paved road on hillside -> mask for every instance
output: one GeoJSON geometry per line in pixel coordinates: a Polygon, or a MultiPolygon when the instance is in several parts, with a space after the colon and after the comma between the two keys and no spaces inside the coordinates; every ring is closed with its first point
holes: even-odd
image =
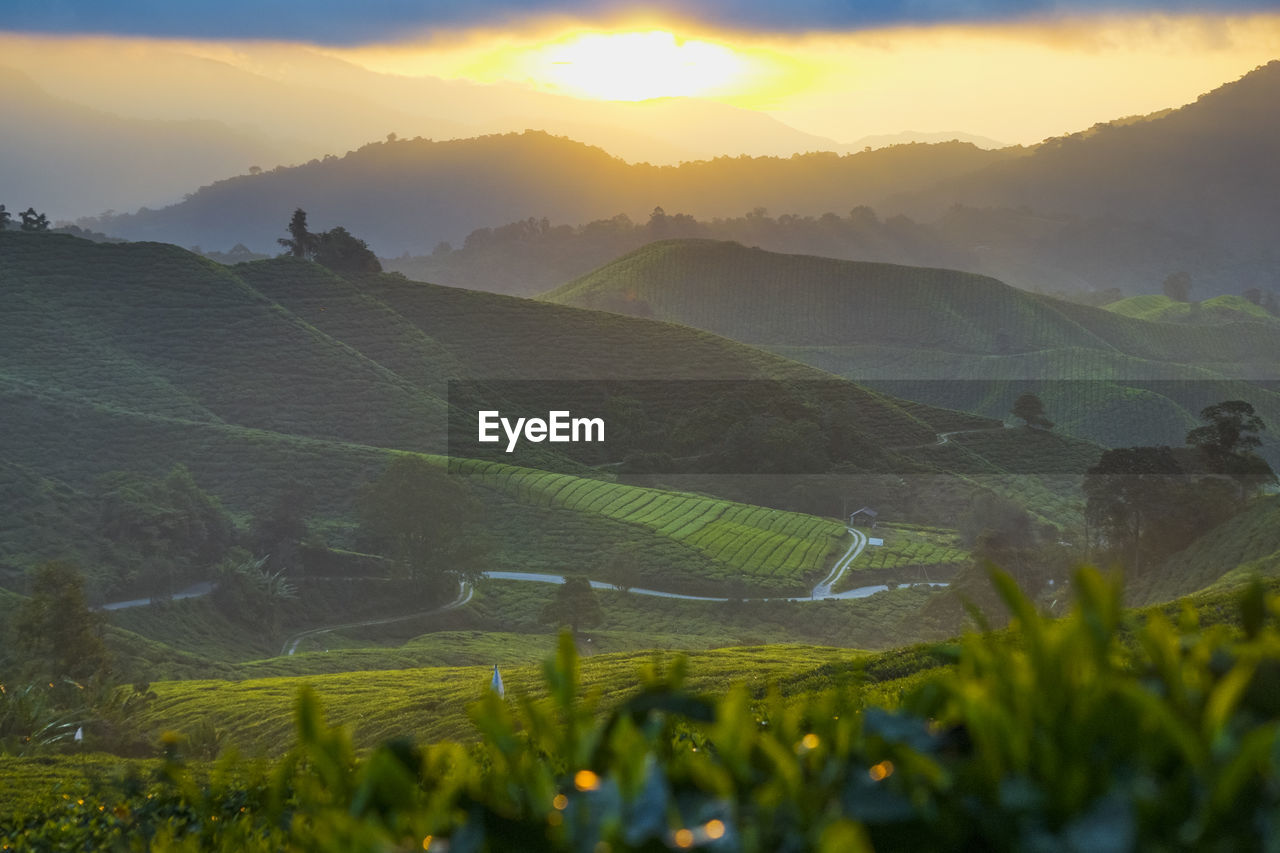
{"type": "MultiPolygon", "coordinates": [[[[204,581],[195,584],[172,596],[172,600],[176,600],[200,597],[211,592],[213,588],[212,582],[204,581]]],[[[164,597],[155,597],[108,603],[101,606],[102,610],[118,610],[148,605],[155,601],[164,601],[164,597]]]]}
{"type": "Polygon", "coordinates": [[[942,433],[938,433],[936,444],[941,445],[949,443],[952,436],[964,434],[991,432],[1001,432],[1011,427],[1004,426],[993,428],[974,429],[953,431],[942,433]]]}
{"type": "MultiPolygon", "coordinates": [[[[808,597],[789,598],[779,597],[755,600],[815,601],[827,598],[844,599],[863,598],[888,589],[886,585],[865,586],[835,594],[830,593],[832,588],[844,574],[851,562],[859,556],[867,544],[867,536],[854,528],[846,528],[853,538],[852,544],[836,562],[831,572],[815,586],[808,597]]],[[[286,656],[294,654],[303,639],[336,630],[397,622],[429,615],[462,606],[472,597],[473,591],[469,584],[464,584],[457,599],[445,606],[428,611],[402,616],[351,623],[308,630],[292,636],[284,644],[281,654],[286,656]]],[[[481,574],[484,579],[551,584],[564,584],[566,577],[558,574],[502,571],[491,571],[481,574]]],[[[700,601],[725,602],[730,598],[692,595],[644,588],[628,587],[628,593],[664,598],[700,601]]],[[[608,582],[589,580],[591,588],[603,590],[617,590],[617,585],[608,582]]]]}
{"type": "MultiPolygon", "coordinates": [[[[770,597],[752,600],[805,602],[832,599],[848,600],[864,598],[889,589],[885,584],[863,586],[837,593],[831,591],[867,545],[867,535],[849,526],[853,541],[845,553],[837,560],[830,573],[817,584],[806,597],[770,597]]],[[[293,655],[304,639],[339,630],[393,623],[444,612],[463,606],[471,600],[474,591],[470,584],[463,583],[456,599],[445,605],[407,615],[374,619],[310,629],[290,636],[284,643],[280,655],[285,656],[293,655]]],[[[556,574],[502,571],[483,572],[482,577],[493,580],[555,584],[564,584],[566,576],[556,574]]],[[[724,597],[692,595],[630,586],[628,593],[662,598],[701,601],[724,602],[731,599],[724,597]]],[[[194,598],[208,594],[214,586],[209,582],[202,582],[173,595],[173,599],[194,598]]],[[[153,599],[137,599],[103,605],[103,610],[115,610],[146,605],[153,599]]],[[[594,589],[613,590],[618,588],[615,584],[591,579],[590,584],[594,589]]],[[[947,585],[936,583],[930,585],[943,586],[947,585]]]]}
{"type": "MultiPolygon", "coordinates": [[[[855,541],[836,563],[830,573],[812,589],[807,597],[777,597],[755,598],[750,600],[803,602],[830,599],[852,599],[863,598],[888,589],[888,585],[876,585],[860,587],[839,593],[830,591],[844,574],[851,562],[859,556],[867,544],[867,536],[854,528],[846,528],[855,541]]],[[[494,571],[483,573],[487,579],[563,584],[566,576],[553,574],[494,571]]],[[[628,593],[673,599],[721,602],[729,601],[728,597],[690,595],[628,586],[628,593]]],[[[594,589],[618,589],[615,584],[594,580],[589,582],[594,589]]]]}

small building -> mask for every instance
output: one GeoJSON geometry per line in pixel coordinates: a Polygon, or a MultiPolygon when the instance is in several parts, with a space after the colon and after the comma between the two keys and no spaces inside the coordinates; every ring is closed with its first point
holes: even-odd
{"type": "Polygon", "coordinates": [[[878,516],[878,512],[870,507],[864,507],[852,513],[849,517],[849,526],[869,525],[874,528],[878,516]]]}

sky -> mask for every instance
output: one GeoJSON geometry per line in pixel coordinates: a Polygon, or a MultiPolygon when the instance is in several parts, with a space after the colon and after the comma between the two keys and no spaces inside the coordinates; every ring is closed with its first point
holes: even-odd
{"type": "MultiPolygon", "coordinates": [[[[1234,0],[1230,3],[1075,0],[871,0],[649,0],[641,7],[628,0],[538,0],[485,2],[413,0],[190,0],[45,0],[0,4],[0,64],[39,69],[34,76],[59,96],[120,114],[146,118],[211,118],[238,126],[261,125],[267,118],[216,111],[210,105],[240,97],[214,91],[219,84],[198,75],[191,80],[191,97],[164,101],[146,92],[145,68],[133,77],[119,76],[121,62],[148,63],[145,47],[184,52],[295,85],[313,64],[301,50],[382,75],[464,81],[596,102],[693,96],[764,114],[806,134],[846,144],[875,133],[960,131],[1010,144],[1030,144],[1116,118],[1177,107],[1280,56],[1280,1],[1234,0]]],[[[441,119],[493,131],[492,120],[455,103],[441,119]]],[[[680,134],[663,129],[660,142],[679,156],[680,134]]],[[[428,106],[384,101],[384,107],[422,113],[428,106]]],[[[586,112],[562,125],[592,121],[586,112]]]]}
{"type": "Polygon", "coordinates": [[[1145,0],[827,0],[647,0],[642,4],[620,0],[350,0],[117,0],[39,0],[35,2],[9,2],[0,7],[0,29],[42,33],[135,35],[222,40],[254,38],[350,45],[415,37],[439,30],[510,26],[513,22],[542,17],[560,17],[606,22],[642,14],[685,19],[729,31],[802,33],[944,23],[987,23],[1038,18],[1159,13],[1216,15],[1277,10],[1277,3],[1263,0],[1232,0],[1223,4],[1191,0],[1156,2],[1145,0]]]}

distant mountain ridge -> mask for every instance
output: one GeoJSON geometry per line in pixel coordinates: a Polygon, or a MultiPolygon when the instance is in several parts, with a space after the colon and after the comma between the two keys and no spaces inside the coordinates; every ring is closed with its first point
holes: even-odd
{"type": "Polygon", "coordinates": [[[243,171],[258,162],[270,163],[282,156],[283,149],[267,137],[210,120],[162,120],[126,118],[51,96],[28,75],[0,65],[0,147],[5,152],[0,159],[0,200],[12,210],[35,206],[57,220],[85,211],[124,210],[179,197],[191,188],[192,182],[243,171]]]}
{"type": "MultiPolygon", "coordinates": [[[[444,240],[456,245],[473,230],[529,219],[582,224],[624,214],[640,222],[657,207],[707,220],[761,210],[788,216],[846,215],[857,206],[870,206],[887,222],[902,214],[937,230],[931,245],[902,260],[928,263],[930,256],[967,259],[963,267],[1042,292],[1121,289],[1125,295],[1155,291],[1166,276],[1182,269],[1192,273],[1198,298],[1275,287],[1273,271],[1280,259],[1273,229],[1280,215],[1280,122],[1272,105],[1280,101],[1280,61],[1215,90],[1184,107],[1116,120],[1030,148],[981,149],[969,143],[906,144],[846,155],[829,152],[777,157],[724,157],[663,167],[623,162],[600,149],[537,131],[439,142],[417,139],[373,143],[340,157],[218,181],[172,207],[85,221],[89,228],[121,236],[224,249],[239,243],[260,251],[274,251],[273,241],[295,206],[303,206],[322,225],[344,224],[385,257],[427,254],[444,240]]],[[[641,105],[640,110],[698,110],[677,99],[641,105]]],[[[855,245],[830,254],[864,258],[855,245]]],[[[515,283],[492,287],[509,292],[531,292],[515,283]]]]}
{"type": "Polygon", "coordinates": [[[1028,207],[1039,212],[1110,216],[1137,222],[1151,221],[1271,264],[1280,263],[1280,242],[1274,238],[1280,217],[1280,111],[1280,59],[1199,97],[1192,104],[1136,121],[1118,122],[1041,143],[1027,158],[1010,159],[940,183],[921,193],[905,192],[899,200],[907,211],[929,219],[955,204],[982,207],[1028,207]]]}
{"type": "Polygon", "coordinates": [[[120,237],[218,248],[242,243],[252,249],[272,249],[294,207],[304,207],[317,225],[343,224],[385,256],[431,251],[441,240],[460,241],[475,228],[526,216],[547,217],[555,221],[583,222],[631,210],[638,219],[659,206],[703,217],[734,215],[762,206],[817,214],[877,201],[905,189],[922,189],[1018,153],[981,150],[969,144],[903,145],[857,154],[814,153],[786,158],[725,157],[673,166],[627,163],[593,147],[537,131],[440,142],[425,139],[395,140],[369,144],[344,156],[227,179],[198,190],[183,202],[163,209],[84,220],[81,224],[120,237]]]}

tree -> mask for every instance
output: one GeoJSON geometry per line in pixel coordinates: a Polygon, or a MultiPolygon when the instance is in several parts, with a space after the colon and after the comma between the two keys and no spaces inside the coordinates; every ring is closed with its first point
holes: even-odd
{"type": "Polygon", "coordinates": [[[278,238],[277,243],[287,249],[289,254],[294,257],[307,259],[311,257],[314,252],[316,237],[309,232],[307,224],[307,213],[299,207],[293,214],[288,226],[290,238],[278,238]]]}
{"type": "Polygon", "coordinates": [[[604,614],[588,579],[581,575],[566,577],[565,582],[557,588],[555,595],[542,611],[541,618],[544,623],[556,626],[569,626],[576,637],[580,628],[595,627],[603,621],[604,614]]]}
{"type": "Polygon", "coordinates": [[[129,472],[111,472],[98,479],[99,519],[98,531],[107,542],[114,564],[128,567],[117,580],[119,586],[125,588],[141,586],[150,592],[173,591],[173,583],[179,576],[206,577],[205,571],[221,559],[235,541],[234,525],[217,498],[200,489],[185,466],[176,465],[161,480],[129,472]]]}
{"type": "Polygon", "coordinates": [[[1162,286],[1164,294],[1173,301],[1185,303],[1190,301],[1189,296],[1192,286],[1192,280],[1190,274],[1185,271],[1178,271],[1165,278],[1162,286]]]}
{"type": "Polygon", "coordinates": [[[1186,437],[1187,444],[1198,450],[1206,473],[1229,478],[1237,487],[1237,499],[1242,503],[1267,483],[1276,481],[1275,474],[1266,461],[1252,451],[1262,443],[1258,433],[1266,430],[1266,425],[1248,401],[1230,400],[1206,407],[1200,415],[1208,424],[1190,430],[1186,437]]]}
{"type": "Polygon", "coordinates": [[[481,518],[481,507],[462,484],[439,467],[416,455],[398,455],[380,476],[361,490],[356,507],[363,535],[377,545],[387,549],[408,577],[429,582],[444,579],[466,579],[476,575],[487,548],[476,529],[481,518]]]}
{"type": "Polygon", "coordinates": [[[369,249],[365,241],[352,236],[345,228],[339,226],[314,237],[313,259],[318,263],[337,272],[381,272],[382,268],[377,256],[369,249]]]}
{"type": "Polygon", "coordinates": [[[304,510],[306,503],[306,492],[299,483],[289,483],[277,496],[273,503],[255,515],[250,526],[250,544],[255,553],[267,555],[267,560],[273,568],[292,568],[297,556],[298,548],[309,532],[304,510]]]}
{"type": "Polygon", "coordinates": [[[52,561],[37,567],[31,577],[30,598],[21,605],[15,623],[16,643],[26,656],[30,674],[43,680],[63,678],[86,679],[96,674],[106,674],[109,670],[109,656],[101,635],[101,618],[88,608],[82,575],[71,563],[52,561]]]}
{"type": "Polygon", "coordinates": [[[43,232],[48,230],[50,224],[45,214],[37,212],[33,207],[29,207],[27,210],[20,213],[21,221],[20,229],[25,232],[43,232]]]}
{"type": "Polygon", "coordinates": [[[1014,416],[1022,419],[1028,427],[1042,429],[1052,429],[1054,423],[1046,418],[1044,404],[1036,394],[1029,392],[1022,394],[1015,400],[1011,412],[1014,416]]]}
{"type": "Polygon", "coordinates": [[[284,569],[272,571],[267,567],[267,556],[254,558],[245,556],[242,552],[220,564],[217,573],[217,583],[212,595],[213,603],[228,617],[254,628],[266,630],[267,635],[274,639],[280,635],[282,605],[297,597],[297,587],[286,579],[284,569]]]}
{"type": "Polygon", "coordinates": [[[1257,433],[1265,430],[1265,425],[1249,402],[1241,400],[1230,400],[1206,407],[1201,412],[1201,416],[1209,424],[1192,429],[1186,436],[1186,443],[1216,455],[1236,454],[1253,450],[1262,443],[1257,433]]]}
{"type": "Polygon", "coordinates": [[[1254,287],[1244,291],[1242,295],[1247,301],[1257,306],[1261,306],[1263,301],[1264,296],[1263,292],[1260,288],[1254,287]]]}
{"type": "Polygon", "coordinates": [[[12,217],[11,215],[7,210],[5,204],[0,204],[0,231],[6,230],[12,217]]]}

